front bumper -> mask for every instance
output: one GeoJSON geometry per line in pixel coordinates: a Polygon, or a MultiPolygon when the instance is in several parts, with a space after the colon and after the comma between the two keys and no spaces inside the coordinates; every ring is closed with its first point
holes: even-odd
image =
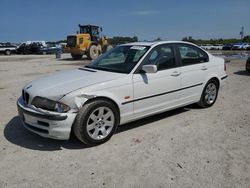
{"type": "Polygon", "coordinates": [[[17,102],[18,113],[25,128],[39,135],[44,137],[57,139],[64,140],[69,139],[72,125],[73,125],[76,115],[76,113],[64,113],[48,112],[44,112],[36,110],[27,106],[24,102],[22,98],[23,97],[20,97],[17,102]]]}

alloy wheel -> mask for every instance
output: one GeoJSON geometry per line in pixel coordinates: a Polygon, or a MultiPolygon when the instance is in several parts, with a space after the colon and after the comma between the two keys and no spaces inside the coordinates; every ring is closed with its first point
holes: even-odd
{"type": "Polygon", "coordinates": [[[212,82],[208,84],[205,91],[205,100],[207,104],[211,104],[215,102],[213,101],[215,101],[217,96],[216,97],[217,93],[217,88],[215,84],[216,83],[212,83],[212,82]]]}
{"type": "Polygon", "coordinates": [[[114,113],[113,112],[110,108],[106,107],[100,107],[96,109],[90,114],[90,115],[87,121],[87,132],[90,137],[95,140],[98,140],[106,138],[109,135],[113,128],[115,123],[114,113]]]}

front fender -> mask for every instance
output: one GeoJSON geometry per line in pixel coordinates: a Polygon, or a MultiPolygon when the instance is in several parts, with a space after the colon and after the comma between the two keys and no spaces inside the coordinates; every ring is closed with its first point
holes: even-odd
{"type": "Polygon", "coordinates": [[[118,98],[118,97],[113,94],[109,92],[107,92],[101,91],[103,92],[86,93],[88,94],[84,93],[85,94],[80,93],[75,95],[71,94],[69,94],[60,99],[60,103],[61,102],[68,105],[70,108],[76,110],[74,111],[78,111],[88,100],[96,98],[102,98],[100,97],[106,98],[116,103],[116,104],[120,109],[121,103],[121,102],[118,98]]]}

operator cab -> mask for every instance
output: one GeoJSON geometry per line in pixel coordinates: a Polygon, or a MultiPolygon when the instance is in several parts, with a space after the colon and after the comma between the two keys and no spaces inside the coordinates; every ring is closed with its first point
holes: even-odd
{"type": "Polygon", "coordinates": [[[100,35],[99,35],[102,30],[102,28],[98,26],[92,25],[83,25],[79,24],[80,32],[80,34],[90,34],[91,38],[91,42],[92,41],[98,42],[100,38],[100,35]]]}

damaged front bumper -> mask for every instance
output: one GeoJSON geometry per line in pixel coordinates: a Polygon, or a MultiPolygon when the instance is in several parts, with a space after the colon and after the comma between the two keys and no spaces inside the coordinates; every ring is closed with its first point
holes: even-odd
{"type": "Polygon", "coordinates": [[[39,111],[35,109],[31,108],[25,104],[22,97],[20,97],[17,102],[18,113],[25,128],[39,135],[44,137],[57,139],[64,140],[69,139],[72,125],[73,125],[75,118],[77,114],[68,112],[68,113],[46,112],[39,111]]]}

